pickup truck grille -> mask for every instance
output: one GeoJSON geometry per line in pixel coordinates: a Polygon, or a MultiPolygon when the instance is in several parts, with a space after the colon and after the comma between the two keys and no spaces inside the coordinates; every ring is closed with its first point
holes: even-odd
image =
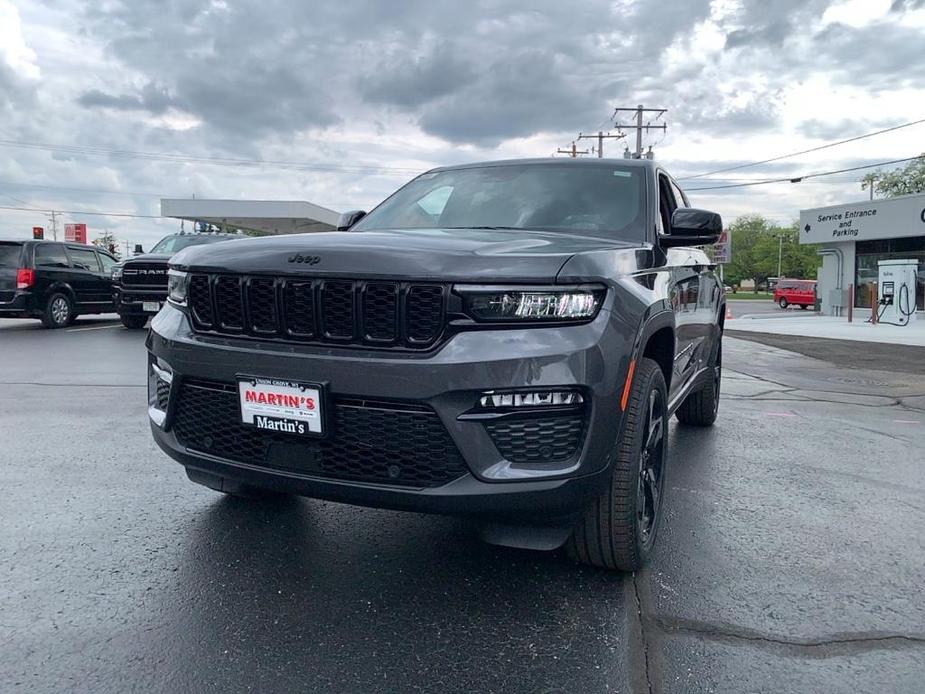
{"type": "Polygon", "coordinates": [[[370,347],[424,349],[433,345],[441,335],[445,326],[447,289],[444,285],[396,281],[314,278],[276,278],[218,274],[192,274],[189,287],[189,306],[194,329],[200,332],[250,336],[296,342],[355,345],[370,347]]]}
{"type": "Polygon", "coordinates": [[[167,274],[167,264],[143,263],[131,263],[124,266],[122,274],[122,285],[128,287],[135,287],[149,289],[162,289],[166,292],[168,283],[167,274]]]}

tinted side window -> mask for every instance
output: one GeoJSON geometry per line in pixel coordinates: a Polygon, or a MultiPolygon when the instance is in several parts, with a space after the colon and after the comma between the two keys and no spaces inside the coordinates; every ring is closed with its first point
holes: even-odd
{"type": "Polygon", "coordinates": [[[110,256],[104,253],[100,252],[98,255],[104,271],[105,273],[110,274],[112,270],[112,267],[116,264],[116,260],[110,256]]]}
{"type": "Polygon", "coordinates": [[[95,252],[90,249],[82,249],[70,247],[69,253],[73,261],[74,266],[78,268],[88,270],[94,272],[100,272],[100,266],[95,252]]]}
{"type": "Polygon", "coordinates": [[[672,214],[678,205],[675,201],[671,186],[667,178],[664,174],[660,174],[658,178],[659,184],[659,211],[663,229],[663,233],[670,233],[670,223],[672,214]]]}
{"type": "Polygon", "coordinates": [[[669,179],[669,183],[674,196],[675,201],[677,207],[690,207],[683,193],[676,183],[669,179]]]}
{"type": "Polygon", "coordinates": [[[70,263],[63,246],[58,244],[53,244],[39,243],[34,248],[34,267],[54,267],[65,268],[70,267],[70,263]]]}
{"type": "Polygon", "coordinates": [[[15,268],[19,267],[22,247],[21,244],[11,243],[0,243],[0,267],[7,268],[15,268]]]}

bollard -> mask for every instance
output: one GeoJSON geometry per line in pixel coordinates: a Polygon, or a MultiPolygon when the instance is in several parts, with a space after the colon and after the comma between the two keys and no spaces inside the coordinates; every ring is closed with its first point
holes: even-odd
{"type": "Polygon", "coordinates": [[[849,301],[848,304],[848,321],[849,323],[853,322],[853,310],[855,291],[853,283],[849,285],[848,294],[849,301]]]}

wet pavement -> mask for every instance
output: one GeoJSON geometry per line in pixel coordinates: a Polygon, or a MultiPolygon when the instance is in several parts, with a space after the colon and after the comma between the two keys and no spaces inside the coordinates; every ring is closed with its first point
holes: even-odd
{"type": "Polygon", "coordinates": [[[82,319],[69,331],[46,331],[24,322],[0,321],[0,612],[0,691],[47,692],[325,691],[666,692],[756,691],[839,692],[920,691],[925,677],[925,500],[925,377],[836,365],[756,343],[727,339],[720,421],[710,431],[672,427],[666,515],[653,562],[634,577],[574,566],[560,555],[503,549],[482,544],[472,526],[463,520],[357,508],[304,498],[272,503],[233,500],[187,482],[181,468],[152,445],[145,416],[143,333],[127,331],[109,321],[82,319]]]}

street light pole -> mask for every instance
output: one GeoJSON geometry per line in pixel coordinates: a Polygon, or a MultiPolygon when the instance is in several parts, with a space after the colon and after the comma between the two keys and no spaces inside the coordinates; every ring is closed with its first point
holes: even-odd
{"type": "Polygon", "coordinates": [[[782,261],[782,247],[783,235],[778,235],[779,243],[778,265],[778,269],[777,276],[779,281],[781,277],[782,261]]]}

